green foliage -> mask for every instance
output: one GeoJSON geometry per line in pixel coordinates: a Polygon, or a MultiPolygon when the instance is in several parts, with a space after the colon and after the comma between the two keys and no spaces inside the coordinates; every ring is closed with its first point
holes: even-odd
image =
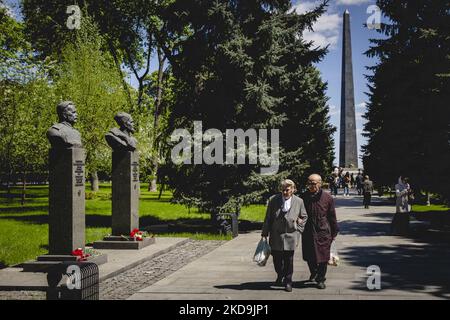
{"type": "Polygon", "coordinates": [[[89,18],[85,16],[80,30],[76,31],[76,40],[72,43],[68,43],[62,52],[62,61],[57,79],[57,90],[60,100],[71,100],[76,104],[79,116],[76,126],[82,135],[83,144],[87,154],[86,165],[90,172],[102,170],[108,171],[111,161],[110,156],[111,152],[104,138],[106,132],[115,125],[113,118],[118,111],[130,112],[120,77],[115,69],[113,60],[109,53],[102,51],[102,38],[99,34],[95,23],[89,18]]]}
{"type": "Polygon", "coordinates": [[[53,111],[49,107],[55,104],[56,99],[52,85],[48,80],[48,75],[54,67],[54,63],[48,60],[38,62],[34,57],[30,44],[26,42],[23,32],[23,26],[18,22],[6,14],[4,9],[0,7],[0,116],[1,120],[0,125],[0,171],[9,174],[30,172],[43,172],[47,159],[47,144],[45,133],[51,123],[50,116],[53,111]]]}
{"type": "Polygon", "coordinates": [[[141,180],[149,182],[158,176],[154,166],[164,162],[164,151],[168,122],[170,111],[174,103],[174,88],[175,80],[169,68],[162,74],[161,82],[159,85],[159,71],[152,72],[146,80],[144,98],[144,105],[149,107],[145,110],[136,110],[133,114],[137,120],[138,126],[138,131],[135,135],[140,142],[141,166],[142,171],[141,180]],[[161,93],[159,98],[158,91],[160,85],[161,93]],[[158,99],[162,100],[158,105],[158,99]],[[148,102],[145,101],[148,98],[148,102]]]}
{"type": "Polygon", "coordinates": [[[199,203],[201,208],[208,211],[223,210],[235,212],[241,205],[265,199],[277,189],[281,178],[291,177],[301,184],[310,172],[326,173],[331,169],[333,144],[332,137],[334,129],[329,123],[325,92],[326,87],[313,64],[323,57],[325,50],[317,49],[302,39],[302,32],[314,22],[325,10],[326,1],[310,13],[299,15],[290,12],[290,1],[218,1],[210,2],[191,0],[177,2],[167,10],[168,33],[177,39],[171,52],[165,51],[173,69],[175,80],[175,103],[169,119],[169,133],[176,128],[188,129],[192,133],[193,121],[202,120],[204,130],[214,127],[224,133],[226,129],[280,129],[280,172],[271,176],[261,176],[259,165],[175,165],[168,163],[163,170],[168,176],[176,202],[199,203]]]}
{"type": "Polygon", "coordinates": [[[27,47],[28,45],[23,36],[23,26],[18,22],[14,19],[8,15],[8,11],[3,5],[3,1],[0,1],[0,61],[3,61],[9,58],[15,58],[16,52],[21,49],[27,47]]]}
{"type": "Polygon", "coordinates": [[[365,117],[368,121],[365,127],[365,136],[369,138],[367,145],[363,147],[364,154],[363,158],[365,170],[381,185],[391,185],[401,175],[410,177],[413,188],[438,193],[449,199],[450,144],[448,111],[450,95],[450,36],[448,30],[450,23],[450,3],[444,0],[432,1],[376,1],[384,15],[392,21],[388,24],[383,24],[381,32],[388,38],[380,40],[372,40],[373,45],[366,54],[371,57],[379,57],[379,63],[372,69],[373,75],[369,76],[370,86],[370,100],[365,117]]]}

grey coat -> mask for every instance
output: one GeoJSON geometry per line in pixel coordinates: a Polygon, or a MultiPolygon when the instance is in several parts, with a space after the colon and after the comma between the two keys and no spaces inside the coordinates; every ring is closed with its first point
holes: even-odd
{"type": "Polygon", "coordinates": [[[294,251],[298,245],[300,238],[300,233],[303,232],[308,216],[302,199],[294,195],[292,197],[291,207],[289,211],[285,213],[281,210],[283,202],[281,193],[270,197],[267,208],[265,220],[263,225],[262,236],[265,237],[269,236],[269,243],[272,250],[279,251],[294,251]],[[302,220],[301,224],[296,223],[299,216],[302,220]]]}

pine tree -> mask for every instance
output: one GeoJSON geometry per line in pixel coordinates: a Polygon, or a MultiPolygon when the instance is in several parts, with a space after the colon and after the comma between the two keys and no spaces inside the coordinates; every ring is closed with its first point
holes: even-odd
{"type": "Polygon", "coordinates": [[[228,129],[280,129],[280,168],[278,173],[270,176],[259,175],[261,165],[248,165],[248,157],[245,165],[168,164],[164,170],[174,191],[174,198],[181,202],[198,205],[202,209],[212,212],[219,210],[238,210],[241,205],[263,200],[276,191],[281,178],[291,177],[301,184],[310,172],[324,173],[330,171],[332,163],[333,129],[328,123],[328,109],[324,92],[326,88],[313,64],[322,58],[326,50],[313,48],[313,44],[303,41],[302,32],[313,24],[326,8],[326,1],[315,10],[305,15],[298,15],[292,11],[290,1],[212,1],[188,0],[175,3],[167,14],[169,34],[177,35],[188,30],[188,34],[170,54],[166,53],[173,69],[175,80],[175,101],[169,122],[169,130],[184,128],[192,132],[193,121],[202,121],[203,129],[216,128],[223,133],[228,129]]]}
{"type": "Polygon", "coordinates": [[[367,53],[368,56],[379,58],[379,63],[372,69],[373,75],[369,76],[370,86],[370,100],[365,117],[368,121],[365,127],[365,134],[368,138],[368,142],[364,149],[364,166],[374,179],[384,185],[392,185],[400,175],[409,176],[416,188],[449,196],[448,182],[448,173],[450,169],[449,119],[448,104],[450,96],[450,3],[444,0],[398,1],[376,1],[386,17],[392,21],[388,24],[383,24],[381,32],[388,38],[380,40],[372,40],[373,45],[367,53]]]}

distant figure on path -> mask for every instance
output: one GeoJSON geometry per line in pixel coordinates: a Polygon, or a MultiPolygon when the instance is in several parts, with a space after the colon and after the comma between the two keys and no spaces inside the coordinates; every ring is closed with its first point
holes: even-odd
{"type": "Polygon", "coordinates": [[[307,262],[311,274],[309,280],[317,282],[317,288],[322,289],[326,288],[325,283],[326,279],[327,265],[330,258],[330,249],[332,241],[335,239],[339,231],[336,215],[334,201],[333,197],[328,193],[322,191],[322,180],[319,174],[313,174],[308,179],[308,189],[303,196],[308,217],[304,232],[302,238],[303,259],[307,262]]]}
{"type": "Polygon", "coordinates": [[[356,187],[356,188],[358,195],[361,195],[363,192],[363,177],[361,173],[359,172],[355,179],[356,187]]]}
{"type": "Polygon", "coordinates": [[[409,215],[410,209],[409,200],[409,196],[412,191],[408,182],[408,178],[399,177],[397,185],[395,185],[396,203],[396,213],[392,221],[391,230],[393,234],[404,235],[408,234],[409,228],[409,215]]]}
{"type": "Polygon", "coordinates": [[[293,262],[294,252],[300,241],[300,233],[304,230],[308,217],[303,200],[295,195],[296,189],[295,183],[288,179],[281,182],[280,188],[282,193],[273,196],[269,199],[261,236],[266,239],[269,235],[269,243],[271,248],[275,270],[277,274],[276,285],[284,285],[286,291],[291,292],[292,288],[293,262]]]}
{"type": "Polygon", "coordinates": [[[365,209],[369,209],[369,207],[371,203],[371,198],[373,191],[373,182],[371,181],[370,180],[368,175],[366,175],[363,184],[363,197],[364,195],[363,204],[365,208],[365,209]]]}
{"type": "Polygon", "coordinates": [[[348,171],[343,178],[344,195],[345,196],[349,196],[349,191],[351,180],[350,174],[348,171]]]}
{"type": "Polygon", "coordinates": [[[52,148],[57,149],[78,148],[82,147],[81,135],[73,126],[77,120],[77,111],[74,103],[70,101],[63,101],[57,105],[56,111],[59,119],[59,123],[54,124],[47,132],[47,137],[50,143],[52,148]]]}
{"type": "Polygon", "coordinates": [[[329,181],[330,191],[333,196],[336,197],[338,192],[339,181],[338,174],[333,172],[330,176],[329,179],[329,181]]]}

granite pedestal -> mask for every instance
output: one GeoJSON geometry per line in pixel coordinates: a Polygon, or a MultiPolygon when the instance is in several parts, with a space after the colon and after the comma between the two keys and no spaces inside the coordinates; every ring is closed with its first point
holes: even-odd
{"type": "MultiPolygon", "coordinates": [[[[50,266],[67,261],[76,261],[76,257],[71,254],[73,250],[80,248],[84,250],[85,246],[85,150],[82,148],[70,148],[68,149],[51,149],[49,152],[49,254],[40,256],[34,261],[26,262],[22,265],[25,271],[35,272],[40,271],[44,272],[50,266]]],[[[88,259],[90,262],[103,263],[107,261],[107,256],[95,256],[88,259]]]]}
{"type": "Polygon", "coordinates": [[[144,238],[143,241],[134,241],[129,236],[133,229],[139,229],[139,215],[138,211],[140,186],[139,181],[139,155],[137,151],[113,151],[112,160],[112,235],[106,237],[101,241],[94,242],[93,247],[97,249],[140,249],[155,242],[153,238],[144,238]]]}

